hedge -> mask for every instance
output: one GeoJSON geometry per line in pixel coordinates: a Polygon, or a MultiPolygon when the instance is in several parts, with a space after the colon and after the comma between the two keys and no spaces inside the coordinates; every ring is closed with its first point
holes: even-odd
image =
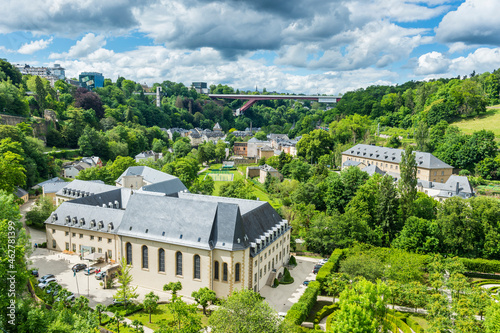
{"type": "Polygon", "coordinates": [[[407,325],[416,333],[424,333],[424,330],[415,320],[414,321],[410,315],[406,320],[407,325]]]}
{"type": "Polygon", "coordinates": [[[478,280],[480,281],[475,281],[471,283],[472,285],[480,287],[478,286],[481,286],[490,284],[499,285],[500,285],[500,281],[498,280],[478,280]]]}
{"type": "Polygon", "coordinates": [[[317,312],[314,320],[314,324],[318,324],[323,318],[329,315],[335,311],[339,308],[338,304],[331,304],[333,305],[328,305],[323,307],[322,309],[317,312]]]}
{"type": "Polygon", "coordinates": [[[465,272],[464,275],[471,278],[491,279],[493,279],[500,280],[500,275],[496,274],[481,273],[475,272],[465,272]]]}
{"type": "Polygon", "coordinates": [[[317,297],[320,292],[321,286],[319,282],[315,281],[311,281],[303,294],[297,303],[293,304],[289,311],[287,313],[286,318],[296,325],[300,325],[308,316],[312,308],[317,301],[317,297]]]}
{"type": "Polygon", "coordinates": [[[462,263],[468,271],[472,272],[493,273],[500,273],[500,261],[496,260],[490,260],[478,258],[474,259],[464,258],[459,258],[462,263]]]}
{"type": "Polygon", "coordinates": [[[332,253],[327,263],[324,264],[320,269],[316,277],[316,281],[317,281],[323,286],[326,281],[327,277],[334,272],[337,272],[340,266],[340,261],[344,259],[345,255],[344,256],[344,251],[341,249],[335,249],[332,253]]]}
{"type": "Polygon", "coordinates": [[[404,333],[413,333],[411,329],[406,323],[396,316],[393,315],[388,313],[387,315],[387,319],[394,324],[398,328],[394,331],[393,329],[393,332],[399,332],[399,330],[403,332],[404,333]]]}

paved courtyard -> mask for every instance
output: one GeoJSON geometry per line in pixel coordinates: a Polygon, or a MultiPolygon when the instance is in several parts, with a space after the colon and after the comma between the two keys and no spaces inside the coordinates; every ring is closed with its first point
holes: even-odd
{"type": "Polygon", "coordinates": [[[266,300],[270,306],[278,312],[287,312],[293,304],[297,302],[304,292],[307,287],[302,283],[306,280],[315,280],[316,274],[312,274],[313,266],[320,260],[306,257],[296,257],[297,262],[297,266],[291,269],[290,270],[291,275],[294,279],[294,283],[287,285],[279,285],[276,289],[269,286],[265,286],[260,293],[266,300]]]}

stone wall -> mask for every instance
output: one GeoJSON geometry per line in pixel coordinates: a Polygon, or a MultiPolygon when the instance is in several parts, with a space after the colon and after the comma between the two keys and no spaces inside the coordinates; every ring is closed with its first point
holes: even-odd
{"type": "Polygon", "coordinates": [[[46,141],[45,136],[47,132],[50,127],[50,123],[53,123],[55,126],[55,121],[51,116],[43,118],[36,117],[30,118],[10,115],[0,114],[0,124],[14,126],[22,122],[27,123],[32,126],[34,132],[34,136],[40,139],[45,142],[46,141]],[[33,118],[36,122],[31,122],[33,118]]]}

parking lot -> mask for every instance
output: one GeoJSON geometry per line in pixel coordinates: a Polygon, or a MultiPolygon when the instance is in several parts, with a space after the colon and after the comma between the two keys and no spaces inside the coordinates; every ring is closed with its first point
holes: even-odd
{"type": "MultiPolygon", "coordinates": [[[[71,269],[76,263],[83,263],[87,265],[93,264],[86,260],[80,260],[79,256],[66,254],[38,248],[34,252],[30,258],[32,262],[29,268],[38,268],[40,277],[49,274],[54,274],[57,281],[62,287],[74,293],[76,297],[82,295],[88,298],[91,306],[99,303],[107,305],[111,304],[113,295],[117,289],[105,289],[99,284],[103,281],[95,279],[95,274],[85,275],[83,269],[75,274],[71,269]]],[[[103,268],[107,263],[93,265],[93,267],[103,268]]]]}
{"type": "Polygon", "coordinates": [[[291,269],[290,270],[291,275],[294,279],[294,283],[287,285],[280,285],[276,288],[266,286],[261,289],[260,294],[264,297],[270,306],[278,312],[287,312],[293,304],[297,302],[304,292],[307,287],[302,283],[306,280],[315,280],[316,274],[312,274],[313,266],[320,260],[306,257],[296,257],[297,266],[291,269]]]}

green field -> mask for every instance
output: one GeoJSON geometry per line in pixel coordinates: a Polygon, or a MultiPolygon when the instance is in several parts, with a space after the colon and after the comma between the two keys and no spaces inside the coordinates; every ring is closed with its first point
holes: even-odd
{"type": "Polygon", "coordinates": [[[497,141],[500,141],[500,107],[496,106],[495,108],[489,108],[486,113],[474,118],[468,118],[451,124],[458,127],[466,134],[471,134],[476,131],[482,130],[483,129],[492,131],[495,135],[497,141]]]}
{"type": "MultiPolygon", "coordinates": [[[[263,185],[257,185],[252,182],[249,183],[253,186],[253,193],[259,200],[268,202],[275,208],[281,207],[279,201],[272,201],[269,197],[267,193],[263,189],[263,185]]],[[[228,171],[218,172],[219,176],[214,178],[220,178],[227,177],[232,174],[234,181],[240,179],[245,179],[246,169],[247,165],[241,165],[243,166],[238,166],[238,170],[232,170],[228,171]],[[239,172],[240,170],[243,174],[243,175],[239,172]]],[[[228,181],[218,181],[214,179],[214,191],[212,195],[218,196],[220,187],[228,181]]],[[[216,172],[208,170],[199,174],[199,179],[202,180],[207,176],[214,175],[216,172]]],[[[220,168],[221,164],[214,164],[210,166],[210,169],[215,169],[220,168]]],[[[251,166],[255,166],[258,164],[254,164],[251,166]]]]}

